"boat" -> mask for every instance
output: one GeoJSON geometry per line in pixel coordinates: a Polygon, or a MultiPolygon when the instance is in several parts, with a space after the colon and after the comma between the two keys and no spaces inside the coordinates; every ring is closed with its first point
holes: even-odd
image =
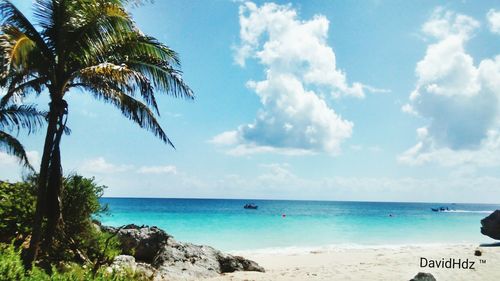
{"type": "Polygon", "coordinates": [[[430,209],[434,212],[442,212],[451,210],[447,207],[441,207],[437,208],[432,208],[430,209]]]}
{"type": "Polygon", "coordinates": [[[254,204],[245,204],[244,207],[244,209],[258,209],[258,206],[254,204]]]}

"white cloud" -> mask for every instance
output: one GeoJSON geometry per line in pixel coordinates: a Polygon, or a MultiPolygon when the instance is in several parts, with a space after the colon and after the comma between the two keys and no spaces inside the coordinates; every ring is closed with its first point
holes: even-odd
{"type": "Polygon", "coordinates": [[[98,157],[96,158],[87,160],[83,162],[80,166],[78,170],[88,174],[98,174],[102,175],[107,174],[123,173],[128,172],[128,173],[133,172],[140,174],[150,174],[167,175],[169,174],[174,175],[178,174],[177,166],[171,165],[147,166],[142,166],[138,167],[134,165],[122,164],[117,164],[111,163],[102,157],[98,157]]]}
{"type": "MultiPolygon", "coordinates": [[[[200,178],[194,175],[185,175],[172,180],[179,180],[166,186],[164,181],[158,184],[158,192],[164,192],[165,188],[174,187],[166,194],[160,193],[155,196],[170,196],[174,193],[176,197],[248,198],[335,200],[400,201],[444,202],[493,202],[500,197],[500,178],[483,176],[476,176],[464,170],[452,175],[438,178],[427,178],[423,179],[410,177],[393,178],[385,177],[354,177],[332,176],[316,179],[300,176],[294,173],[292,167],[285,163],[259,164],[259,171],[256,175],[244,176],[233,174],[215,178],[200,178]]],[[[132,183],[133,188],[138,184],[132,183]]]]}
{"type": "Polygon", "coordinates": [[[240,6],[240,30],[241,46],[237,49],[236,60],[240,65],[244,65],[247,58],[257,58],[260,63],[277,72],[290,73],[302,78],[305,83],[327,86],[334,95],[351,95],[359,97],[364,97],[363,85],[359,83],[348,85],[345,73],[337,67],[335,54],[333,50],[326,42],[328,35],[329,22],[327,18],[319,14],[308,20],[299,20],[296,11],[289,5],[279,5],[272,3],[267,3],[259,7],[250,1],[240,6]]]}
{"type": "Polygon", "coordinates": [[[10,165],[18,163],[18,161],[12,156],[8,154],[1,151],[0,152],[0,164],[3,165],[10,165]]]}
{"type": "Polygon", "coordinates": [[[451,11],[449,11],[441,7],[437,7],[434,11],[430,19],[423,25],[422,30],[424,33],[426,35],[434,37],[438,39],[445,39],[451,36],[458,36],[463,38],[467,38],[471,36],[475,29],[479,27],[479,22],[472,18],[468,16],[460,14],[457,14],[451,11]]]}
{"type": "Polygon", "coordinates": [[[263,183],[265,182],[267,186],[271,185],[280,184],[289,184],[299,179],[288,169],[290,168],[289,164],[272,163],[274,164],[264,164],[260,167],[266,171],[266,172],[257,177],[257,180],[263,183]]]}
{"type": "Polygon", "coordinates": [[[137,171],[137,173],[144,174],[177,174],[177,169],[175,166],[171,165],[168,165],[164,166],[144,166],[140,167],[137,171]]]}
{"type": "Polygon", "coordinates": [[[241,140],[239,138],[238,132],[236,131],[227,131],[216,136],[210,140],[210,142],[215,144],[222,145],[234,145],[238,144],[241,140]]]}
{"type": "MultiPolygon", "coordinates": [[[[4,152],[0,151],[0,165],[19,165],[19,159],[15,157],[4,152]]],[[[36,151],[26,151],[26,154],[31,165],[36,169],[39,165],[39,153],[36,151]]]]}
{"type": "Polygon", "coordinates": [[[248,59],[256,59],[264,68],[266,75],[265,81],[248,81],[247,87],[255,92],[260,99],[262,107],[257,114],[256,120],[252,123],[239,126],[236,130],[224,132],[214,137],[211,141],[217,145],[230,146],[228,153],[235,155],[242,155],[263,152],[271,152],[298,155],[325,152],[334,155],[340,152],[341,143],[352,135],[353,123],[343,118],[328,105],[324,98],[326,93],[336,97],[349,96],[361,98],[365,96],[365,91],[382,92],[387,91],[356,83],[348,84],[345,72],[338,68],[334,51],[327,43],[329,20],[320,14],[308,20],[299,19],[296,10],[290,5],[279,5],[272,3],[267,3],[259,7],[250,1],[240,5],[240,34],[241,44],[236,50],[235,61],[243,67],[248,59]]]}
{"type": "Polygon", "coordinates": [[[500,56],[490,59],[484,59],[475,66],[473,57],[465,51],[465,44],[473,38],[474,32],[480,25],[474,18],[437,8],[429,21],[424,24],[422,30],[425,35],[438,41],[429,45],[424,58],[416,65],[417,86],[410,96],[409,103],[402,107],[403,111],[423,118],[430,122],[427,126],[418,130],[418,143],[400,156],[399,160],[404,163],[413,164],[421,164],[429,162],[436,162],[442,165],[450,166],[471,163],[479,165],[500,165],[500,160],[492,160],[487,154],[500,149],[498,145],[500,86],[500,56]]]}
{"type": "Polygon", "coordinates": [[[498,158],[500,151],[500,135],[498,131],[492,130],[488,132],[488,136],[483,140],[481,142],[478,149],[468,149],[454,150],[448,147],[440,147],[434,142],[432,138],[424,137],[425,138],[420,137],[419,141],[416,145],[409,149],[399,156],[398,160],[403,163],[413,165],[420,165],[428,163],[437,163],[443,166],[451,167],[464,165],[469,166],[479,166],[481,167],[496,166],[500,164],[500,160],[498,158]]]}
{"type": "Polygon", "coordinates": [[[490,31],[494,33],[500,34],[500,11],[498,11],[494,9],[490,9],[487,14],[487,18],[489,25],[490,31]]]}
{"type": "Polygon", "coordinates": [[[133,165],[118,165],[107,162],[103,157],[97,157],[99,158],[91,159],[87,160],[81,165],[80,170],[87,173],[107,174],[114,173],[118,173],[125,172],[129,171],[133,169],[133,165]]]}
{"type": "Polygon", "coordinates": [[[28,151],[26,152],[28,160],[32,166],[36,169],[40,166],[40,155],[38,151],[28,151]]]}
{"type": "Polygon", "coordinates": [[[268,163],[259,165],[245,172],[245,175],[233,174],[215,176],[184,173],[180,171],[175,175],[166,175],[161,177],[151,176],[145,176],[139,177],[134,174],[129,173],[118,176],[114,175],[105,176],[99,174],[100,182],[110,187],[106,192],[106,196],[131,197],[170,197],[185,198],[189,197],[204,198],[258,198],[269,199],[334,200],[405,201],[440,202],[495,202],[500,196],[500,177],[477,176],[471,169],[456,169],[455,173],[432,178],[428,177],[424,179],[411,177],[382,177],[337,176],[331,175],[320,178],[314,178],[294,172],[294,167],[286,163],[268,163]]]}

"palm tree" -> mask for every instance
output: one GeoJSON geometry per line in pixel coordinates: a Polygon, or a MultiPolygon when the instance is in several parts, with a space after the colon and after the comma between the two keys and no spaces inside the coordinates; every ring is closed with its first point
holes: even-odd
{"type": "Polygon", "coordinates": [[[19,105],[0,106],[0,148],[9,154],[15,156],[24,167],[32,171],[34,170],[28,160],[27,154],[22,144],[13,136],[4,131],[7,130],[19,132],[22,128],[31,133],[35,131],[43,124],[44,118],[44,113],[37,110],[32,106],[25,105],[17,106],[19,105]]]}
{"type": "Polygon", "coordinates": [[[29,21],[9,0],[0,0],[0,52],[2,61],[0,67],[0,86],[7,88],[7,92],[0,102],[5,103],[14,98],[22,98],[30,93],[50,95],[47,131],[40,166],[36,212],[30,246],[23,257],[28,268],[36,258],[43,239],[42,249],[48,248],[61,220],[60,201],[62,178],[60,143],[65,130],[68,113],[68,105],[64,98],[70,90],[78,88],[98,99],[117,107],[125,117],[151,132],[165,143],[174,146],[155,118],[159,113],[154,93],[158,91],[177,97],[193,99],[193,91],[182,81],[178,55],[171,49],[154,38],[144,34],[138,29],[126,7],[132,0],[35,0],[33,6],[36,25],[29,21]],[[44,235],[42,235],[42,222],[45,215],[47,219],[44,235]]]}

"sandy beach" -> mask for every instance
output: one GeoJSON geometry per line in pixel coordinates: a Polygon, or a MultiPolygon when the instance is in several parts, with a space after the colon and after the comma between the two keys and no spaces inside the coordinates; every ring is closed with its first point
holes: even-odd
{"type": "Polygon", "coordinates": [[[237,253],[254,260],[266,269],[266,273],[248,272],[237,272],[210,279],[211,281],[234,280],[365,280],[393,281],[410,280],[419,272],[427,272],[433,274],[438,281],[458,280],[469,281],[489,281],[500,280],[500,247],[480,247],[470,244],[460,244],[456,245],[391,246],[369,247],[340,247],[305,251],[237,253]],[[461,269],[456,267],[452,269],[442,268],[420,268],[421,258],[426,258],[430,264],[430,260],[438,260],[461,259],[462,262],[467,259],[474,269],[461,269]],[[475,256],[474,252],[478,249],[483,253],[480,257],[475,256]]]}

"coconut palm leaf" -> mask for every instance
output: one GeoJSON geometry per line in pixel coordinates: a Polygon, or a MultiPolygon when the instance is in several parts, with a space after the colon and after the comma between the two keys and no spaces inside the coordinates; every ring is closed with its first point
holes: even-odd
{"type": "Polygon", "coordinates": [[[43,125],[46,113],[38,111],[34,106],[28,105],[11,105],[4,107],[0,107],[0,148],[9,154],[14,156],[19,159],[20,163],[25,167],[33,171],[33,168],[29,162],[24,148],[20,142],[13,136],[5,132],[5,129],[18,132],[22,129],[25,129],[28,133],[33,133],[43,125]]]}
{"type": "Polygon", "coordinates": [[[82,82],[79,86],[91,93],[92,93],[95,98],[111,104],[118,108],[125,117],[137,124],[141,127],[151,132],[161,140],[175,148],[174,145],[160,126],[153,113],[148,107],[148,106],[123,92],[120,89],[105,83],[98,85],[94,83],[87,85],[82,82]]]}
{"type": "Polygon", "coordinates": [[[14,137],[2,131],[0,131],[0,149],[5,151],[9,154],[15,156],[24,167],[29,169],[33,171],[34,170],[30,163],[29,162],[26,152],[22,144],[14,137]]]}
{"type": "Polygon", "coordinates": [[[45,89],[45,84],[47,81],[47,77],[40,77],[29,80],[25,82],[18,83],[14,82],[11,83],[7,92],[0,100],[0,107],[3,107],[11,101],[17,99],[18,101],[25,97],[28,94],[32,92],[39,94],[45,89]]]}
{"type": "Polygon", "coordinates": [[[156,113],[159,113],[152,86],[149,79],[142,73],[129,68],[125,65],[120,66],[108,63],[101,64],[83,69],[74,75],[73,82],[84,81],[86,85],[91,85],[90,82],[96,83],[100,80],[104,83],[116,85],[114,86],[127,94],[134,96],[138,91],[145,103],[154,109],[156,113]]]}
{"type": "Polygon", "coordinates": [[[3,130],[7,129],[11,131],[15,131],[19,132],[21,129],[25,129],[29,134],[35,132],[44,124],[46,113],[38,111],[34,106],[30,105],[9,105],[11,106],[1,107],[0,110],[0,129],[3,130]]]}
{"type": "Polygon", "coordinates": [[[49,62],[54,62],[52,54],[41,35],[36,29],[30,21],[25,17],[23,13],[18,10],[10,1],[6,0],[2,0],[0,3],[0,15],[2,20],[1,23],[2,26],[12,26],[17,28],[23,33],[39,47],[41,51],[44,58],[49,62]]]}

